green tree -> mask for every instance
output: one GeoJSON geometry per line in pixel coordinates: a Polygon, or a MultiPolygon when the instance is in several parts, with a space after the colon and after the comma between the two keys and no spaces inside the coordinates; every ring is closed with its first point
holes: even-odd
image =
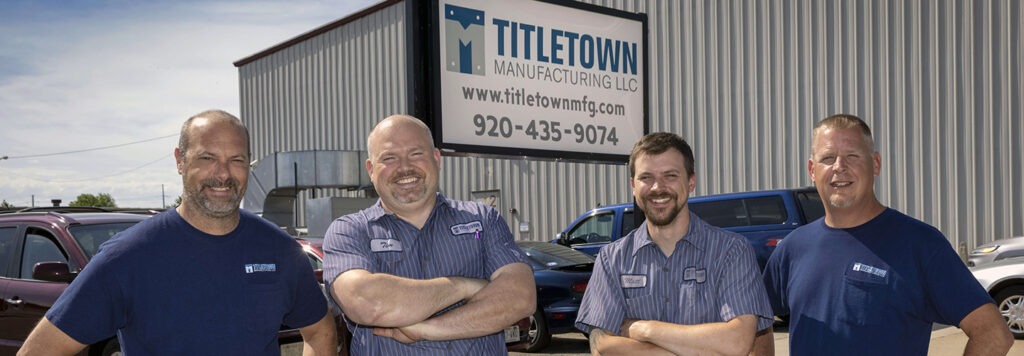
{"type": "Polygon", "coordinates": [[[0,202],[0,208],[13,208],[14,206],[15,205],[11,204],[5,200],[3,200],[1,204],[0,202]]]}
{"type": "Polygon", "coordinates": [[[179,195],[171,205],[165,206],[166,209],[174,209],[181,205],[182,199],[181,195],[180,197],[179,195]]]}
{"type": "Polygon", "coordinates": [[[104,193],[100,193],[97,195],[87,194],[80,194],[75,201],[70,202],[68,206],[83,206],[106,207],[117,207],[114,198],[110,194],[104,193]]]}

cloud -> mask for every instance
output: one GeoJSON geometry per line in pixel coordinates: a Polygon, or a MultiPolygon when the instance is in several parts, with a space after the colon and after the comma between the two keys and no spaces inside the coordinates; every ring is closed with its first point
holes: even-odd
{"type": "Polygon", "coordinates": [[[0,155],[11,157],[0,161],[0,199],[21,206],[33,204],[46,206],[51,198],[62,198],[66,204],[82,193],[110,193],[122,207],[159,207],[163,202],[170,203],[181,193],[181,183],[171,155],[177,136],[118,148],[46,157],[22,158],[38,154],[71,151],[121,144],[175,134],[186,117],[212,107],[238,114],[238,74],[233,62],[366,7],[374,1],[229,1],[81,2],[17,0],[0,4],[0,112],[0,155]]]}

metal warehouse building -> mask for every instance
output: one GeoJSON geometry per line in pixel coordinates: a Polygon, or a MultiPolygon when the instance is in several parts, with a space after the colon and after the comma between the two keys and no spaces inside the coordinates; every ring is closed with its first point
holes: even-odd
{"type": "MultiPolygon", "coordinates": [[[[639,0],[631,1],[592,1],[592,5],[646,15],[645,85],[648,130],[677,132],[691,143],[696,154],[697,195],[812,185],[806,170],[813,122],[833,113],[851,113],[862,117],[872,126],[883,166],[875,187],[883,203],[938,227],[960,249],[1024,233],[1024,99],[1024,48],[1024,5],[1015,0],[851,1],[791,0],[787,1],[639,0]]],[[[258,159],[244,207],[287,224],[303,225],[332,218],[319,212],[321,201],[366,203],[373,195],[363,164],[367,134],[377,121],[396,112],[425,116],[423,94],[431,91],[421,80],[432,46],[422,41],[425,14],[437,1],[387,1],[236,62],[240,75],[241,117],[251,130],[253,158],[258,159]]],[[[580,213],[597,206],[630,201],[628,168],[621,162],[476,154],[444,150],[440,190],[453,199],[488,200],[499,209],[519,240],[549,240],[580,213]]]]}

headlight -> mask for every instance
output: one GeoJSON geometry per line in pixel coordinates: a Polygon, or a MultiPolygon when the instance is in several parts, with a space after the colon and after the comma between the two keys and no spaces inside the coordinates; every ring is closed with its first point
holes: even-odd
{"type": "Polygon", "coordinates": [[[1000,246],[1001,245],[994,245],[992,246],[988,246],[976,249],[971,252],[972,255],[981,254],[986,254],[991,253],[997,250],[1000,246]]]}

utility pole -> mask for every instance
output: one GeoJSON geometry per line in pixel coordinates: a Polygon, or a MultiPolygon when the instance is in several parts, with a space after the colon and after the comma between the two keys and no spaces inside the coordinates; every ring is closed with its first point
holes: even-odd
{"type": "Polygon", "coordinates": [[[166,206],[165,197],[165,193],[164,184],[161,184],[161,186],[162,204],[160,208],[165,208],[166,206]]]}

